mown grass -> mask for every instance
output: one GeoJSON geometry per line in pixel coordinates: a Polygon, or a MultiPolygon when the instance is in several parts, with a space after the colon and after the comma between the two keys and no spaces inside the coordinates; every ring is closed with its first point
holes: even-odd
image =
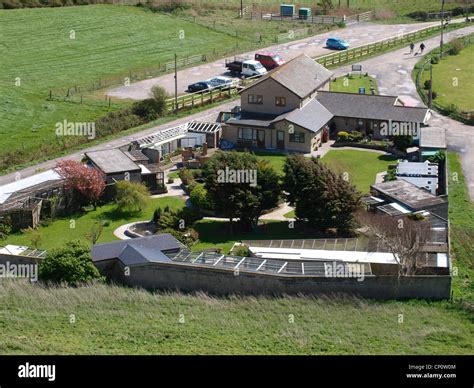
{"type": "MultiPolygon", "coordinates": [[[[472,64],[474,60],[474,43],[466,47],[457,55],[446,55],[440,60],[438,64],[433,65],[433,89],[437,94],[435,102],[443,107],[447,107],[453,104],[458,107],[461,111],[470,111],[474,110],[473,102],[474,98],[474,92],[472,86],[474,83],[474,73],[472,70],[472,64]]],[[[422,79],[422,84],[429,79],[429,71],[424,71],[422,79]]]]}
{"type": "MultiPolygon", "coordinates": [[[[66,119],[71,122],[90,122],[109,110],[103,102],[81,104],[47,100],[49,90],[77,85],[86,86],[111,76],[126,76],[129,71],[155,67],[160,63],[171,61],[177,49],[180,56],[205,53],[214,48],[219,52],[227,50],[238,42],[238,38],[206,28],[174,16],[150,12],[136,7],[105,5],[36,9],[0,10],[2,22],[2,34],[0,38],[0,48],[2,59],[2,72],[0,76],[0,135],[2,139],[0,146],[0,155],[7,151],[21,150],[34,151],[43,146],[45,155],[48,151],[48,144],[55,142],[55,124],[66,119]],[[179,40],[179,30],[184,30],[185,39],[179,40]],[[76,39],[69,38],[73,32],[76,39]],[[19,86],[15,86],[16,81],[20,82],[19,86]]],[[[110,109],[115,110],[127,104],[115,102],[110,109]]]]}
{"type": "Polygon", "coordinates": [[[371,88],[375,89],[375,94],[378,94],[378,88],[376,80],[372,77],[363,75],[358,75],[356,72],[355,74],[350,76],[351,77],[344,76],[337,78],[330,82],[330,91],[335,92],[355,93],[359,93],[359,88],[365,88],[365,94],[371,94],[371,88]]]}
{"type": "Polygon", "coordinates": [[[369,193],[370,185],[375,184],[376,174],[387,170],[388,165],[392,164],[398,159],[391,155],[387,155],[374,152],[359,150],[331,150],[322,159],[331,169],[341,174],[347,174],[348,179],[355,185],[360,192],[365,193],[369,193]]]}
{"type": "MultiPolygon", "coordinates": [[[[107,204],[96,209],[72,215],[70,217],[57,219],[44,226],[40,226],[38,229],[41,239],[38,247],[48,250],[66,245],[70,241],[76,239],[88,240],[88,237],[95,223],[109,222],[104,228],[98,242],[109,242],[117,239],[113,233],[119,226],[129,223],[139,221],[146,221],[152,218],[154,210],[159,207],[163,208],[167,206],[174,210],[181,209],[184,205],[184,200],[178,197],[164,197],[160,198],[151,198],[146,208],[139,213],[131,214],[117,212],[115,204],[107,204]]],[[[13,234],[0,243],[3,245],[9,244],[31,246],[31,236],[27,233],[19,233],[13,234]]]]}
{"type": "Polygon", "coordinates": [[[20,281],[3,280],[0,284],[0,354],[269,354],[473,354],[473,327],[467,312],[453,308],[449,303],[407,302],[381,302],[344,298],[339,299],[299,297],[240,297],[218,298],[202,294],[184,295],[177,293],[156,293],[104,285],[74,288],[46,288],[20,281]],[[403,314],[403,323],[399,323],[399,314],[403,314]]]}

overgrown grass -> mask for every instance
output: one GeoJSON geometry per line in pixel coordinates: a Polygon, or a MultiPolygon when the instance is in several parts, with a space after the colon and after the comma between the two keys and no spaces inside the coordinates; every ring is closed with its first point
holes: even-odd
{"type": "Polygon", "coordinates": [[[186,295],[175,293],[155,293],[106,285],[72,288],[47,288],[21,281],[2,280],[0,284],[0,354],[250,354],[353,354],[473,354],[473,327],[467,312],[453,308],[449,303],[409,302],[380,302],[346,298],[337,299],[300,297],[240,297],[218,298],[202,294],[186,295]],[[403,314],[403,323],[398,323],[399,314],[403,314]],[[72,313],[76,323],[69,323],[72,313]]]}
{"type": "Polygon", "coordinates": [[[323,162],[327,163],[330,168],[341,174],[347,174],[348,178],[357,188],[361,193],[369,193],[370,185],[375,184],[376,174],[387,170],[388,165],[392,164],[398,159],[390,155],[386,155],[374,152],[359,150],[332,150],[325,155],[322,159],[323,162]]]}
{"type": "Polygon", "coordinates": [[[458,155],[454,153],[448,153],[449,185],[449,216],[451,227],[451,243],[453,268],[455,267],[457,272],[457,276],[453,276],[452,288],[454,293],[454,297],[468,300],[474,304],[474,205],[470,200],[458,155]]]}

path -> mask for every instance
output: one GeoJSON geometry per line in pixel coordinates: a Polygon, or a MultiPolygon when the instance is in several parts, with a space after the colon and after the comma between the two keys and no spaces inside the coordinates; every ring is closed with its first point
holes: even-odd
{"type": "MultiPolygon", "coordinates": [[[[389,25],[370,23],[353,24],[345,28],[320,34],[307,38],[277,45],[257,50],[278,53],[287,61],[303,53],[313,57],[320,56],[334,52],[324,47],[326,39],[331,36],[337,36],[347,40],[352,47],[361,46],[376,41],[410,32],[439,24],[439,22],[431,22],[427,23],[399,24],[389,25]]],[[[150,91],[153,86],[158,85],[166,89],[170,94],[174,95],[174,74],[167,74],[159,77],[138,82],[129,85],[112,89],[107,92],[107,96],[140,100],[151,96],[150,91]]],[[[182,93],[186,90],[188,85],[206,79],[225,74],[225,59],[218,60],[178,71],[178,94],[182,93]]],[[[239,55],[251,58],[256,51],[252,51],[239,55]]]]}

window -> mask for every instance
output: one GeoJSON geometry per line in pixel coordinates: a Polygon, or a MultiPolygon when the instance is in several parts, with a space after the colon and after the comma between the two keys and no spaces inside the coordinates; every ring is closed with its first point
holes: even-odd
{"type": "Polygon", "coordinates": [[[289,141],[295,143],[304,143],[305,141],[305,134],[302,132],[296,132],[289,134],[289,141]]]}
{"type": "Polygon", "coordinates": [[[257,138],[257,132],[254,130],[250,128],[238,128],[238,139],[245,140],[256,140],[257,138]]]}
{"type": "Polygon", "coordinates": [[[284,97],[275,97],[275,105],[278,106],[286,106],[286,98],[284,97]]]}
{"type": "Polygon", "coordinates": [[[248,97],[248,103],[251,104],[262,104],[263,102],[263,95],[259,95],[249,94],[248,97]]]}

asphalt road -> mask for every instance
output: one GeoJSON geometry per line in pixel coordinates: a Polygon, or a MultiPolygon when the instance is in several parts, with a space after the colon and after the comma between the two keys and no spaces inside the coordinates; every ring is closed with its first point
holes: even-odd
{"type": "MultiPolygon", "coordinates": [[[[335,51],[325,48],[326,39],[331,36],[340,37],[348,41],[351,47],[355,47],[403,34],[423,28],[439,24],[439,22],[404,24],[387,25],[371,23],[364,23],[352,24],[343,29],[329,32],[303,39],[273,46],[257,51],[266,51],[277,53],[287,61],[303,53],[313,57],[321,56],[335,51]]],[[[174,95],[174,74],[167,74],[160,77],[142,81],[126,86],[111,89],[105,94],[116,98],[141,100],[151,96],[150,91],[153,86],[158,85],[164,88],[172,95],[174,95]]],[[[213,62],[204,64],[178,71],[178,94],[184,93],[188,85],[193,83],[220,75],[227,75],[224,58],[213,62]]],[[[252,58],[256,51],[241,54],[240,56],[252,58]]]]}

